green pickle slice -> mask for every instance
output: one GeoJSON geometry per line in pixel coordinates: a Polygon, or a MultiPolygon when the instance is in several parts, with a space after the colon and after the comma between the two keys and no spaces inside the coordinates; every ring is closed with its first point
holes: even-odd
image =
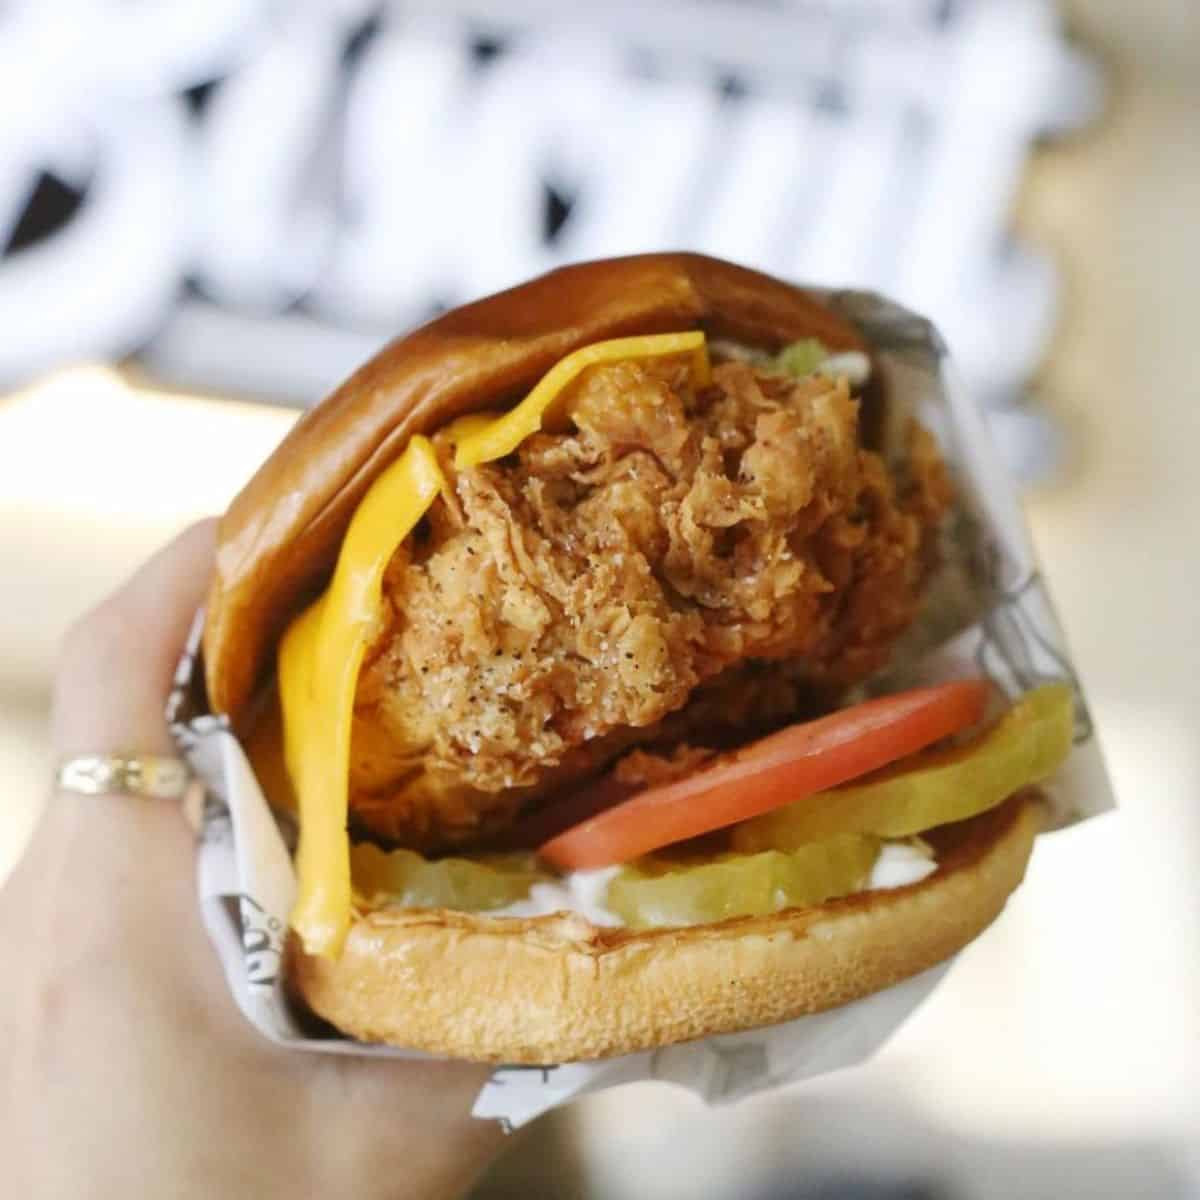
{"type": "Polygon", "coordinates": [[[668,856],[651,855],[621,869],[609,884],[606,906],[633,929],[672,927],[711,923],[734,917],[762,915],[814,904],[862,889],[879,852],[879,840],[851,833],[788,851],[769,850],[752,854],[719,854],[703,860],[673,860],[668,856]]]}
{"type": "Polygon", "coordinates": [[[403,849],[384,851],[369,843],[355,844],[351,850],[351,875],[355,893],[373,907],[385,905],[410,908],[442,908],[473,912],[481,912],[504,907],[528,897],[532,884],[553,879],[552,875],[538,869],[531,855],[495,855],[476,859],[452,858],[429,860],[415,852],[403,849]]]}
{"type": "Polygon", "coordinates": [[[818,339],[808,338],[796,341],[787,345],[774,357],[772,365],[778,370],[799,379],[814,373],[823,362],[830,357],[830,352],[818,339]]]}
{"type": "Polygon", "coordinates": [[[842,833],[863,833],[885,838],[904,838],[944,824],[965,820],[994,807],[1024,787],[1046,778],[1068,757],[1072,743],[1074,713],[1072,692],[1065,684],[1049,684],[1023,695],[994,727],[967,745],[921,754],[873,775],[869,782],[830,789],[738,825],[732,831],[732,848],[745,853],[802,846],[842,833]]]}

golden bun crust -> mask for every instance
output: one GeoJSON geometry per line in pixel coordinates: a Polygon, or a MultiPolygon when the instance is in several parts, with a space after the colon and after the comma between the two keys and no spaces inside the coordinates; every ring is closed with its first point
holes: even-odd
{"type": "Polygon", "coordinates": [[[545,1064],[612,1056],[783,1021],[839,1006],[887,987],[940,963],[972,940],[1000,913],[1009,894],[1021,882],[1044,811],[1036,793],[1028,791],[983,815],[930,836],[939,841],[939,869],[919,883],[893,890],[864,892],[806,909],[685,929],[641,932],[598,929],[574,914],[509,920],[440,910],[377,911],[357,920],[338,962],[306,956],[293,941],[287,967],[291,984],[313,1012],[355,1037],[476,1061],[545,1064]]]}
{"type": "Polygon", "coordinates": [[[833,350],[865,349],[860,333],[806,292],[756,272],[695,254],[654,254],[570,266],[453,311],[388,346],[320,404],[304,416],[232,504],[220,523],[215,578],[209,599],[204,644],[207,689],[211,708],[239,721],[282,628],[327,576],[355,507],[378,474],[397,457],[413,434],[432,432],[463,413],[513,403],[557,361],[580,346],[612,337],[696,329],[769,349],[803,337],[817,337],[833,350]]]}

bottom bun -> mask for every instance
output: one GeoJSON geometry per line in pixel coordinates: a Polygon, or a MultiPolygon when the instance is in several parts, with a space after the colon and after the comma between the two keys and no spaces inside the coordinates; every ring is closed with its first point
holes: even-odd
{"type": "Polygon", "coordinates": [[[305,955],[293,936],[288,961],[289,981],[312,1012],[364,1042],[384,1042],[446,1056],[492,1063],[550,1064],[610,1056],[781,1022],[835,1007],[895,984],[948,958],[987,928],[1022,879],[1044,811],[1035,792],[1026,792],[975,819],[928,834],[938,853],[938,870],[918,883],[894,889],[863,892],[808,908],[690,928],[641,931],[599,929],[573,913],[518,920],[442,910],[377,910],[357,919],[337,962],[305,955]]]}

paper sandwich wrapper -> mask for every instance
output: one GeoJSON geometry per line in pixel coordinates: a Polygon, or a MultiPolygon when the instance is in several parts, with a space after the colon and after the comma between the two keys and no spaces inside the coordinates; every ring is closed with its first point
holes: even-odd
{"type": "MultiPolygon", "coordinates": [[[[1011,697],[1052,679],[1071,683],[1076,695],[1076,745],[1069,762],[1046,787],[1054,827],[1069,825],[1113,807],[1113,799],[1081,689],[1037,569],[1017,497],[988,439],[982,415],[964,393],[948,364],[944,344],[929,322],[872,293],[829,292],[824,299],[865,331],[887,376],[895,420],[914,415],[935,433],[954,473],[961,507],[946,534],[945,563],[932,582],[927,615],[904,638],[880,684],[895,688],[962,676],[986,675],[1011,697]]],[[[203,920],[220,957],[233,996],[246,1018],[268,1039],[300,1051],[419,1058],[419,1052],[362,1043],[341,1035],[315,1036],[291,1006],[282,984],[282,954],[296,886],[288,843],[241,747],[224,718],[206,711],[198,657],[202,614],[178,669],[167,715],[182,751],[205,786],[199,841],[197,881],[203,920]]],[[[856,1064],[871,1056],[932,991],[950,967],[948,963],[841,1008],[778,1025],[601,1061],[542,1068],[496,1068],[475,1102],[473,1113],[516,1128],[581,1094],[643,1079],[674,1082],[716,1104],[856,1064]]]]}

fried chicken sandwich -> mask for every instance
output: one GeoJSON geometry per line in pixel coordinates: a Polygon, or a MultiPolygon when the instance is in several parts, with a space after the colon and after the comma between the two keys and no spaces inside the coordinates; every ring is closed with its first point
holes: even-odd
{"type": "Polygon", "coordinates": [[[863,699],[900,637],[917,620],[955,492],[934,438],[916,423],[887,420],[887,385],[865,336],[813,294],[720,261],[675,253],[575,265],[451,312],[392,344],[301,420],[224,516],[204,641],[208,701],[241,732],[270,801],[299,822],[289,979],[310,1011],[357,1038],[485,1061],[548,1063],[612,1055],[793,1018],[865,996],[942,961],[983,930],[1021,879],[1040,820],[1036,786],[1069,750],[1072,705],[1065,688],[1041,688],[1001,712],[986,683],[972,680],[863,699]]]}

